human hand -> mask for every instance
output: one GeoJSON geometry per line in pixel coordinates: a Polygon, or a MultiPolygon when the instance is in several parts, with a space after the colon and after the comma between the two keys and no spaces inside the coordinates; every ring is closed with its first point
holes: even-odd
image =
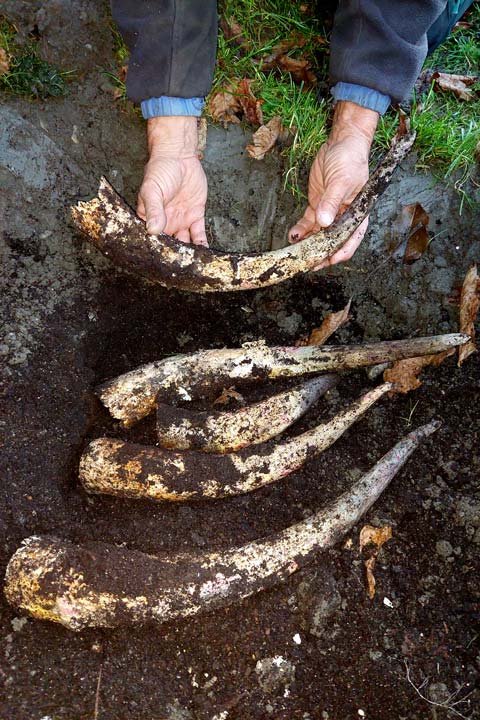
{"type": "Polygon", "coordinates": [[[148,233],[156,235],[163,232],[175,237],[182,242],[208,246],[205,228],[205,208],[207,197],[207,179],[198,157],[198,143],[197,120],[193,117],[160,117],[147,120],[147,135],[150,158],[145,168],[143,181],[138,195],[137,213],[146,223],[148,233]]]}
{"type": "MultiPolygon", "coordinates": [[[[378,120],[378,113],[346,101],[341,101],[336,104],[332,128],[329,138],[322,146],[311,168],[309,180],[308,206],[303,216],[289,232],[289,242],[298,242],[307,236],[331,225],[335,219],[346,210],[368,179],[369,172],[368,163],[371,144],[378,120]]],[[[368,216],[346,242],[334,255],[317,266],[315,270],[350,259],[362,240],[368,227],[368,216]]]]}

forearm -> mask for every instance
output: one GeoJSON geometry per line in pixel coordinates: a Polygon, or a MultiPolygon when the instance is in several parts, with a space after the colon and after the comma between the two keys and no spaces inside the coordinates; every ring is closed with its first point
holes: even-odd
{"type": "Polygon", "coordinates": [[[334,23],[331,45],[330,75],[333,83],[345,83],[369,88],[396,102],[404,100],[410,93],[421,69],[428,50],[427,32],[446,6],[446,0],[393,0],[389,3],[382,0],[340,0],[334,23]]]}
{"type": "Polygon", "coordinates": [[[210,90],[215,62],[217,25],[216,0],[205,0],[201,2],[194,0],[111,0],[112,12],[121,34],[130,51],[130,58],[127,79],[127,94],[132,101],[139,102],[153,98],[200,98],[206,95],[210,90]]]}

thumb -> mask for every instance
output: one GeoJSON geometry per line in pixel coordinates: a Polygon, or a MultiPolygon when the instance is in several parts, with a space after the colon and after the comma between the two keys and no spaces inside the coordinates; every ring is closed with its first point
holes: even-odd
{"type": "Polygon", "coordinates": [[[164,206],[163,196],[159,187],[153,184],[148,183],[143,186],[140,192],[143,202],[145,210],[146,227],[149,234],[158,235],[164,231],[167,221],[164,206]]]}
{"type": "Polygon", "coordinates": [[[344,199],[344,188],[342,185],[334,184],[326,188],[324,194],[316,209],[316,221],[319,226],[323,228],[331,225],[335,219],[339,212],[344,199]]]}

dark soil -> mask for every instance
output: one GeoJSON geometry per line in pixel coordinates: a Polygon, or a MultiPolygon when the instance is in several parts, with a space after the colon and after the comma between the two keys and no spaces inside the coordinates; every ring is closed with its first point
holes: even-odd
{"type": "MultiPolygon", "coordinates": [[[[321,274],[256,293],[202,297],[164,290],[118,272],[91,253],[64,223],[63,210],[75,193],[64,170],[54,191],[48,186],[33,192],[34,205],[23,199],[26,193],[0,159],[9,205],[9,234],[2,237],[17,265],[10,276],[6,318],[30,353],[27,360],[5,364],[2,469],[0,495],[1,570],[25,537],[45,533],[74,541],[101,540],[149,553],[212,550],[236,545],[275,532],[311,514],[341,492],[410,429],[434,417],[443,420],[442,428],[419,449],[361,524],[392,525],[393,538],[381,549],[375,570],[378,591],[372,601],[367,595],[364,562],[370,554],[358,552],[358,526],[346,543],[318,556],[316,562],[276,589],[220,611],[173,624],[113,630],[91,630],[76,634],[52,623],[25,620],[2,599],[0,603],[1,644],[0,679],[4,686],[0,701],[1,720],[247,720],[251,718],[319,720],[455,718],[454,714],[421,698],[406,676],[434,703],[450,703],[462,716],[479,717],[480,628],[479,361],[475,354],[459,369],[453,358],[426,373],[422,387],[411,395],[384,399],[320,458],[308,462],[303,470],[253,494],[221,501],[170,505],[86,496],[77,482],[77,461],[87,441],[104,434],[140,442],[154,442],[153,421],[149,418],[127,432],[110,418],[92,392],[96,384],[142,363],[174,353],[231,345],[262,338],[269,344],[288,344],[320,322],[325,311],[341,309],[347,296],[342,274],[321,274]],[[43,212],[60,244],[47,253],[39,239],[43,212]],[[38,267],[47,278],[58,278],[62,301],[47,307],[50,282],[39,282],[38,267]],[[35,309],[42,321],[37,328],[25,333],[35,309]],[[14,321],[17,308],[26,308],[26,319],[14,321]],[[66,275],[70,293],[60,284],[66,275]]],[[[94,194],[98,174],[119,168],[123,193],[133,202],[143,163],[143,128],[133,115],[122,111],[98,86],[103,80],[81,55],[84,76],[70,99],[54,106],[11,103],[13,109],[36,126],[39,111],[53,124],[55,143],[86,169],[81,192],[94,194]],[[70,147],[71,122],[78,112],[94,124],[83,126],[82,147],[70,147]],[[96,130],[93,113],[104,113],[96,130]],[[115,126],[120,142],[107,129],[115,126]]],[[[339,333],[339,342],[357,342],[374,335],[372,320],[366,334],[364,317],[375,318],[378,339],[456,329],[456,309],[445,302],[463,276],[478,237],[473,230],[462,260],[451,266],[454,283],[434,289],[445,300],[440,317],[433,310],[426,322],[385,332],[395,318],[401,263],[378,271],[369,288],[361,275],[351,323],[339,333]]],[[[340,385],[290,431],[294,434],[329,416],[372,384],[364,371],[345,374],[340,385]]],[[[96,30],[87,21],[74,36],[109,50],[107,19],[98,14],[96,30]]],[[[435,265],[430,256],[419,261],[413,276],[429,279],[435,265]]],[[[426,285],[409,278],[417,293],[408,299],[424,307],[433,299],[419,292],[426,285]]],[[[266,386],[245,392],[247,399],[256,401],[266,386]]],[[[348,292],[360,267],[354,264],[348,275],[348,292]]],[[[77,3],[88,14],[91,3],[77,3]]]]}

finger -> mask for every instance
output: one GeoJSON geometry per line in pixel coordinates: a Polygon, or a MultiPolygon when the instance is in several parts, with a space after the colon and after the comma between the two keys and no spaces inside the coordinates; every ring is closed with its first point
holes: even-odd
{"type": "Polygon", "coordinates": [[[341,207],[344,203],[346,189],[343,183],[334,182],[330,184],[326,189],[321,200],[318,204],[316,210],[316,221],[320,227],[324,228],[330,226],[340,211],[341,207]]]}
{"type": "Polygon", "coordinates": [[[148,233],[156,235],[163,232],[167,223],[162,193],[158,185],[149,182],[145,182],[140,189],[140,196],[144,207],[146,224],[148,233]]]}
{"type": "Polygon", "coordinates": [[[309,206],[308,206],[303,216],[290,230],[288,234],[288,239],[290,243],[295,243],[305,238],[313,230],[315,223],[315,211],[309,206]]]}
{"type": "Polygon", "coordinates": [[[206,219],[202,218],[193,222],[190,228],[190,235],[192,244],[201,245],[208,247],[208,243],[205,226],[205,220],[206,219]]]}
{"type": "Polygon", "coordinates": [[[190,244],[191,241],[190,236],[189,230],[183,229],[175,233],[175,236],[177,240],[186,244],[190,244]]]}
{"type": "Polygon", "coordinates": [[[325,267],[335,265],[335,264],[348,261],[353,255],[362,241],[368,228],[369,217],[367,216],[364,220],[352,234],[346,243],[333,255],[314,268],[315,270],[319,270],[325,267]]]}
{"type": "Polygon", "coordinates": [[[140,194],[137,199],[137,214],[141,219],[145,221],[146,219],[145,206],[142,198],[140,194]]]}

